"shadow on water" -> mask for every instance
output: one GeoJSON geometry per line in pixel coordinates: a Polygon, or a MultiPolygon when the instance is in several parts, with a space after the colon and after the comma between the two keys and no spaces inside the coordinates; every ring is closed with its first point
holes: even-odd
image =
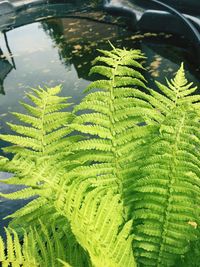
{"type": "MultiPolygon", "coordinates": [[[[185,67],[187,71],[187,78],[193,81],[199,85],[198,79],[199,73],[191,63],[186,60],[190,57],[187,50],[184,45],[181,45],[184,41],[178,39],[180,46],[177,46],[177,41],[171,35],[148,33],[143,34],[131,32],[128,27],[127,21],[123,18],[111,16],[103,12],[98,11],[81,14],[77,13],[72,17],[68,16],[63,18],[57,17],[49,18],[45,18],[41,21],[10,30],[6,34],[8,43],[7,45],[2,34],[0,38],[0,117],[0,133],[8,133],[9,131],[5,121],[15,121],[10,112],[15,111],[19,112],[23,111],[18,102],[24,98],[24,92],[30,90],[30,88],[44,85],[51,86],[62,84],[63,88],[62,95],[72,96],[72,102],[77,104],[83,96],[82,92],[90,82],[92,78],[88,76],[91,63],[98,53],[96,49],[107,49],[110,47],[108,40],[116,47],[139,48],[146,54],[147,58],[145,63],[148,71],[147,78],[152,86],[154,86],[153,79],[157,79],[164,82],[164,76],[171,78],[177,70],[181,62],[185,61],[185,67]]],[[[0,199],[0,234],[3,226],[7,225],[8,220],[2,222],[2,218],[6,216],[25,204],[28,200],[16,201],[9,201],[5,199],[0,199]]],[[[15,187],[8,186],[1,184],[0,188],[2,192],[9,192],[18,189],[15,187]]],[[[8,176],[8,174],[0,173],[0,180],[8,176]]],[[[7,143],[0,143],[0,148],[4,147],[7,143]]]]}

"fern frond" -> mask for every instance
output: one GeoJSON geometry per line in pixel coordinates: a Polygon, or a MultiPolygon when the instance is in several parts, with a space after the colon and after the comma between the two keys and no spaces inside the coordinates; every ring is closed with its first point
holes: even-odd
{"type": "MultiPolygon", "coordinates": [[[[12,220],[11,225],[21,234],[21,225],[27,230],[28,224],[32,225],[31,233],[25,234],[23,248],[14,244],[11,234],[7,234],[8,255],[0,251],[1,258],[6,262],[8,257],[12,263],[18,256],[21,261],[33,258],[43,266],[71,265],[77,267],[99,267],[106,266],[113,267],[136,266],[133,251],[140,266],[170,267],[190,249],[190,244],[199,239],[198,227],[200,220],[200,169],[199,96],[193,95],[197,89],[185,79],[183,64],[173,80],[167,82],[167,86],[157,83],[161,93],[155,91],[147,87],[145,77],[140,73],[143,68],[139,61],[145,57],[138,49],[129,51],[112,47],[112,51],[99,51],[102,55],[96,58],[90,73],[100,74],[102,79],[91,83],[86,90],[90,93],[74,108],[73,114],[62,110],[69,106],[65,97],[59,97],[60,87],[41,89],[33,89],[34,93],[27,96],[34,104],[22,104],[29,114],[14,113],[23,124],[8,124],[17,135],[0,135],[0,138],[13,144],[4,150],[14,154],[12,161],[0,157],[0,169],[15,174],[11,178],[1,181],[10,184],[25,184],[27,188],[8,194],[0,194],[0,196],[17,199],[35,196],[37,197],[24,207],[9,216],[12,220]],[[71,135],[74,130],[82,134],[71,135]],[[44,223],[37,223],[40,218],[44,223]],[[44,226],[45,219],[49,223],[44,226]],[[64,228],[67,234],[63,234],[64,228]],[[33,253],[29,256],[31,249],[33,253]]],[[[5,246],[0,238],[0,248],[5,250],[5,246]]],[[[17,245],[20,240],[14,232],[17,245]]]]}
{"type": "MultiPolygon", "coordinates": [[[[184,103],[188,105],[192,105],[195,102],[199,102],[199,95],[193,96],[191,94],[195,93],[197,89],[197,86],[193,87],[193,83],[189,83],[185,77],[185,73],[184,71],[183,64],[182,64],[176,75],[174,79],[170,79],[172,80],[167,82],[168,87],[158,82],[156,82],[156,83],[158,87],[165,96],[161,96],[161,95],[152,90],[150,90],[150,92],[154,98],[160,102],[166,103],[168,110],[170,110],[177,106],[178,106],[184,103]]],[[[162,108],[161,108],[157,106],[155,107],[158,108],[162,113],[162,108]]]]}
{"type": "Polygon", "coordinates": [[[75,130],[90,136],[90,139],[81,140],[72,145],[72,150],[80,156],[79,160],[86,163],[86,166],[75,168],[67,174],[62,186],[58,189],[55,197],[56,201],[56,208],[62,215],[67,217],[71,224],[72,230],[81,246],[87,250],[94,266],[135,266],[135,263],[131,248],[132,238],[130,234],[132,222],[121,219],[126,216],[125,210],[121,202],[123,193],[122,184],[123,179],[122,174],[126,160],[130,161],[129,157],[130,153],[134,148],[134,142],[138,139],[142,138],[152,130],[149,126],[144,124],[151,120],[161,120],[157,113],[148,102],[148,95],[138,89],[142,88],[146,88],[145,79],[137,69],[131,67],[142,68],[141,64],[136,61],[144,56],[138,51],[130,51],[114,49],[108,53],[101,51],[104,55],[103,57],[98,57],[95,62],[99,64],[92,68],[90,73],[97,73],[104,76],[102,80],[96,81],[87,87],[90,92],[92,88],[99,90],[89,94],[83,99],[81,103],[74,108],[74,112],[81,111],[81,115],[77,115],[70,127],[75,130]],[[115,209],[120,211],[120,216],[114,215],[115,209]],[[142,122],[144,125],[140,130],[136,130],[142,122]],[[95,251],[91,244],[93,241],[96,245],[95,251]],[[97,236],[95,240],[91,240],[93,235],[97,236]],[[85,214],[89,214],[89,218],[85,219],[85,214]],[[112,188],[112,194],[107,192],[112,188]],[[124,160],[123,164],[119,164],[122,159],[124,160]],[[113,226],[109,229],[109,222],[113,226]],[[123,150],[126,145],[129,149],[123,150]],[[123,133],[127,134],[124,139],[123,133]],[[111,221],[113,215],[115,220],[111,221]],[[103,263],[101,259],[106,259],[103,263]],[[97,223],[95,227],[95,220],[97,223]]]}
{"type": "MultiPolygon", "coordinates": [[[[55,92],[59,92],[61,90],[60,86],[55,88],[50,88],[45,91],[41,88],[33,91],[37,94],[40,101],[36,102],[35,106],[27,105],[25,104],[26,109],[28,110],[29,114],[13,113],[21,122],[26,124],[29,126],[23,125],[25,126],[10,123],[8,124],[16,133],[16,135],[0,135],[0,138],[5,141],[12,143],[18,146],[28,148],[31,150],[45,153],[45,149],[47,145],[51,143],[53,146],[53,142],[59,140],[65,136],[65,135],[70,133],[69,127],[67,128],[67,124],[71,121],[72,115],[68,112],[61,112],[60,109],[70,105],[62,102],[66,100],[66,98],[55,96],[55,92]],[[61,129],[65,124],[66,127],[61,129]]],[[[31,98],[31,94],[29,94],[30,99],[31,98]]]]}
{"type": "Polygon", "coordinates": [[[44,199],[48,198],[48,194],[51,194],[51,189],[49,192],[48,181],[54,184],[56,184],[66,171],[69,160],[71,164],[68,169],[72,169],[73,163],[69,159],[71,144],[81,139],[81,136],[69,136],[73,130],[68,126],[74,116],[69,112],[61,110],[71,105],[65,101],[68,101],[68,97],[61,97],[57,95],[61,90],[61,86],[56,86],[58,87],[42,89],[43,88],[33,89],[33,93],[28,94],[29,99],[34,103],[32,104],[23,104],[28,113],[29,114],[14,113],[21,122],[22,125],[19,124],[7,123],[16,134],[8,135],[4,134],[0,135],[0,139],[14,144],[3,149],[6,152],[13,153],[14,157],[1,165],[1,170],[15,174],[13,177],[0,181],[9,184],[20,184],[29,187],[10,194],[1,194],[2,197],[13,199],[17,199],[28,198],[34,196],[41,196],[44,198],[36,198],[31,204],[24,207],[19,211],[9,217],[13,218],[20,217],[24,217],[26,213],[36,212],[36,208],[41,208],[41,203],[45,203],[44,199]],[[55,168],[56,165],[58,169],[55,168]]]}
{"type": "Polygon", "coordinates": [[[24,253],[22,245],[20,243],[18,236],[14,230],[10,231],[9,230],[5,228],[6,235],[7,241],[6,246],[4,243],[1,237],[0,238],[0,262],[2,266],[20,267],[24,267],[31,266],[36,267],[40,266],[36,259],[32,255],[28,253],[28,257],[25,257],[25,253],[24,253]]]}
{"type": "Polygon", "coordinates": [[[132,237],[130,233],[132,224],[131,220],[125,224],[123,217],[123,206],[120,200],[120,196],[108,191],[107,194],[104,189],[98,188],[92,190],[91,185],[91,181],[86,179],[84,182],[81,178],[78,184],[77,180],[70,186],[70,190],[65,193],[59,194],[56,204],[56,207],[58,211],[69,219],[72,229],[72,230],[81,246],[89,253],[93,266],[97,267],[106,266],[116,267],[121,266],[136,266],[132,252],[132,237]]]}
{"type": "Polygon", "coordinates": [[[131,151],[132,140],[136,139],[134,136],[134,130],[138,125],[147,122],[150,118],[154,120],[161,120],[157,113],[148,102],[148,95],[138,89],[142,88],[146,88],[146,81],[144,77],[137,68],[143,68],[138,61],[144,57],[139,50],[134,50],[128,51],[114,48],[112,51],[107,51],[99,50],[103,55],[96,58],[93,64],[99,64],[92,67],[90,73],[96,73],[100,74],[106,78],[98,81],[93,82],[89,85],[88,90],[95,89],[99,91],[91,92],[74,108],[74,112],[79,112],[84,113],[76,117],[71,127],[81,133],[91,135],[90,139],[81,141],[73,145],[73,151],[85,151],[82,157],[86,162],[90,158],[89,154],[103,155],[101,152],[105,152],[105,157],[95,157],[98,162],[107,162],[110,158],[110,165],[113,169],[113,173],[117,173],[119,179],[122,167],[115,163],[121,158],[127,157],[128,153],[120,155],[119,151],[126,143],[131,151]],[[129,137],[122,137],[129,129],[129,137]],[[99,137],[94,139],[92,136],[99,137]],[[114,167],[112,164],[115,162],[114,167]]]}
{"type": "MultiPolygon", "coordinates": [[[[9,229],[9,230],[5,228],[6,236],[7,241],[6,246],[0,236],[0,262],[2,266],[21,267],[26,267],[30,266],[37,267],[41,266],[48,267],[50,266],[55,267],[63,266],[63,264],[68,264],[67,266],[71,266],[68,263],[67,256],[67,246],[65,251],[64,246],[68,244],[65,241],[66,237],[64,231],[62,234],[56,230],[54,226],[49,229],[40,221],[40,231],[35,228],[29,228],[29,232],[24,232],[24,236],[22,240],[18,235],[13,229],[9,229]],[[60,258],[60,260],[57,259],[60,258]]],[[[73,266],[78,267],[78,264],[73,266]]],[[[81,261],[79,267],[82,264],[81,261]]]]}
{"type": "Polygon", "coordinates": [[[193,103],[186,98],[191,92],[189,88],[187,80],[185,79],[183,67],[181,67],[176,76],[169,87],[159,86],[161,90],[164,88],[164,96],[158,93],[152,93],[158,104],[154,103],[156,108],[159,107],[163,115],[159,127],[155,128],[154,134],[143,136],[143,144],[138,144],[134,152],[132,159],[136,166],[131,166],[131,162],[126,165],[127,171],[124,172],[125,203],[130,209],[131,217],[134,222],[134,241],[133,246],[135,254],[139,263],[146,266],[173,266],[179,256],[183,255],[189,250],[190,242],[195,241],[198,237],[198,229],[192,225],[199,225],[200,215],[199,205],[200,197],[200,159],[199,148],[200,142],[198,113],[193,103]],[[165,103],[168,110],[164,110],[158,102],[165,103]]]}

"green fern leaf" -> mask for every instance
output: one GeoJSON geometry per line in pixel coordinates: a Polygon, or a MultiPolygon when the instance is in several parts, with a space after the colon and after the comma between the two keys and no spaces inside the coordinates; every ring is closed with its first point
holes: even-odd
{"type": "Polygon", "coordinates": [[[81,246],[87,250],[90,256],[93,266],[97,267],[104,266],[118,267],[119,266],[136,266],[132,252],[132,237],[130,233],[132,222],[130,221],[125,223],[123,219],[123,207],[119,195],[114,195],[112,191],[106,193],[104,189],[98,188],[90,190],[91,182],[88,180],[83,181],[81,177],[79,183],[76,181],[70,186],[70,190],[65,194],[60,194],[58,198],[57,197],[56,207],[58,211],[69,219],[71,224],[72,230],[81,246]],[[88,191],[89,189],[89,193],[85,193],[88,191]]]}
{"type": "MultiPolygon", "coordinates": [[[[142,67],[140,63],[136,64],[138,60],[144,58],[140,51],[136,50],[128,51],[114,48],[112,51],[107,51],[99,50],[103,55],[96,58],[94,62],[100,65],[92,67],[91,73],[98,73],[107,78],[107,80],[104,79],[91,83],[88,88],[89,92],[92,88],[100,90],[89,94],[84,98],[80,104],[75,107],[74,112],[80,111],[85,114],[76,117],[71,127],[80,132],[86,134],[99,137],[100,138],[92,138],[78,142],[73,147],[73,151],[85,151],[84,158],[89,158],[89,154],[94,152],[97,153],[104,151],[109,154],[110,164],[119,160],[119,155],[118,150],[127,143],[131,149],[131,139],[134,139],[134,130],[138,124],[148,121],[150,117],[155,120],[160,120],[160,116],[153,109],[151,105],[147,102],[148,96],[136,87],[141,87],[146,88],[145,79],[137,69],[133,69],[132,67],[142,67]],[[122,135],[129,129],[130,131],[129,138],[123,138],[122,135]],[[124,142],[119,142],[122,137],[124,142]],[[120,138],[118,133],[122,133],[120,138]],[[103,66],[98,63],[103,63],[103,66]],[[90,113],[87,112],[89,109],[90,113]],[[110,153],[112,153],[112,158],[110,153]]],[[[118,165],[113,168],[113,173],[119,173],[121,169],[118,165]]],[[[121,157],[125,157],[125,155],[120,155],[121,157]]],[[[105,157],[106,161],[109,159],[105,157]]],[[[97,159],[99,162],[100,158],[97,159]]]]}
{"type": "MultiPolygon", "coordinates": [[[[41,208],[41,203],[45,205],[45,200],[51,192],[48,183],[56,184],[65,171],[68,165],[71,144],[75,141],[80,140],[81,136],[68,136],[72,131],[69,125],[74,116],[70,113],[62,110],[70,105],[66,102],[68,98],[55,95],[61,91],[61,87],[59,86],[53,88],[39,89],[33,89],[33,93],[28,94],[29,99],[33,101],[33,105],[23,104],[29,114],[14,113],[19,119],[23,125],[8,123],[12,130],[16,132],[16,134],[8,135],[4,134],[0,135],[0,139],[14,144],[3,149],[6,152],[13,153],[14,157],[10,160],[5,161],[3,165],[3,159],[2,161],[1,170],[9,172],[15,175],[9,179],[1,180],[1,182],[9,184],[20,184],[29,187],[9,194],[1,194],[2,197],[13,199],[19,199],[28,198],[34,196],[43,196],[43,198],[38,198],[32,201],[30,205],[28,204],[13,215],[9,215],[10,218],[22,217],[41,208]],[[59,166],[57,171],[55,166],[59,166]],[[63,151],[63,146],[66,149],[63,151]]],[[[72,169],[71,165],[68,169],[72,169]]]]}
{"type": "MultiPolygon", "coordinates": [[[[21,267],[26,267],[30,266],[37,267],[41,266],[48,267],[50,266],[55,267],[63,266],[63,263],[67,264],[67,253],[63,249],[65,242],[64,235],[66,239],[64,232],[61,239],[57,231],[53,226],[51,229],[47,229],[41,221],[40,223],[40,231],[35,228],[29,228],[29,233],[25,232],[24,237],[20,243],[20,239],[15,230],[5,228],[6,235],[7,241],[5,246],[1,237],[0,240],[1,252],[0,257],[0,262],[2,266],[21,267]],[[60,260],[57,258],[60,257],[60,260]]],[[[78,267],[77,264],[73,266],[78,267]]]]}
{"type": "MultiPolygon", "coordinates": [[[[33,89],[34,94],[28,94],[28,98],[32,101],[34,105],[22,104],[29,114],[13,113],[23,124],[8,124],[17,135],[1,135],[0,138],[13,144],[3,150],[15,154],[12,160],[0,158],[0,169],[15,174],[11,178],[1,181],[10,184],[23,184],[28,187],[13,193],[0,195],[12,199],[16,199],[39,196],[24,207],[9,216],[13,219],[10,225],[15,227],[16,231],[21,234],[21,226],[27,229],[28,225],[33,225],[29,234],[24,234],[23,249],[15,231],[14,240],[7,230],[7,254],[0,251],[0,257],[7,267],[19,259],[22,267],[25,261],[44,266],[64,266],[87,267],[92,266],[99,267],[106,266],[113,267],[136,266],[134,255],[140,266],[168,267],[173,265],[189,251],[191,243],[195,243],[198,238],[200,188],[200,168],[199,95],[194,95],[196,87],[186,81],[183,64],[173,80],[167,82],[167,86],[157,83],[160,93],[147,87],[145,78],[141,73],[142,66],[139,61],[145,57],[139,50],[116,49],[112,46],[112,51],[100,50],[101,56],[96,58],[90,73],[100,74],[102,79],[91,83],[86,90],[89,94],[74,109],[73,114],[62,110],[68,107],[67,98],[58,96],[61,87],[33,89]],[[38,223],[38,219],[49,221],[46,228],[43,223],[38,223]],[[74,130],[82,134],[71,136],[74,130]],[[63,228],[69,235],[63,234],[63,228]],[[149,94],[140,90],[145,89],[149,94]]],[[[0,249],[5,250],[5,246],[0,238],[0,249]]]]}
{"type": "Polygon", "coordinates": [[[130,208],[130,215],[134,222],[134,250],[138,261],[141,265],[148,266],[173,266],[179,256],[184,255],[189,249],[190,242],[196,240],[198,236],[198,230],[192,226],[191,221],[195,225],[199,225],[200,213],[198,205],[200,198],[200,174],[199,170],[200,164],[199,146],[200,144],[198,115],[196,109],[192,103],[187,97],[192,92],[185,78],[182,65],[174,80],[172,80],[168,88],[158,85],[165,95],[158,94],[151,91],[152,95],[157,102],[156,104],[150,97],[149,102],[159,108],[163,115],[157,128],[154,128],[154,135],[144,136],[143,143],[138,145],[135,150],[132,158],[136,166],[132,168],[131,163],[126,165],[127,170],[124,174],[125,182],[125,202],[130,208]],[[161,103],[169,104],[163,109],[161,103]]]}
{"type": "Polygon", "coordinates": [[[39,264],[35,258],[29,254],[29,257],[24,257],[23,247],[21,245],[18,237],[15,231],[14,230],[10,231],[9,230],[5,228],[6,236],[7,240],[7,244],[5,246],[1,237],[0,238],[1,254],[0,259],[0,264],[1,262],[2,266],[21,267],[21,266],[24,267],[30,266],[37,267],[40,265],[39,264]],[[13,232],[14,238],[12,235],[13,232]]]}

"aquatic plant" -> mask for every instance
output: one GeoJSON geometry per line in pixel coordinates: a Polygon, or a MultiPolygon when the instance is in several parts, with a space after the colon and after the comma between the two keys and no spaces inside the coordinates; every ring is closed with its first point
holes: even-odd
{"type": "MultiPolygon", "coordinates": [[[[29,240],[28,250],[33,250],[32,256],[39,266],[56,266],[69,264],[76,267],[93,266],[97,267],[174,266],[187,263],[193,247],[198,247],[199,233],[198,229],[200,212],[198,203],[200,195],[199,170],[199,147],[200,143],[199,126],[199,95],[194,95],[197,88],[186,80],[182,64],[174,79],[163,85],[157,82],[159,92],[149,88],[143,74],[145,70],[139,62],[145,57],[139,50],[117,49],[113,47],[111,51],[98,51],[102,54],[95,59],[90,74],[98,74],[101,78],[91,83],[86,90],[87,94],[71,113],[65,110],[69,105],[66,98],[58,96],[62,87],[34,89],[28,96],[32,104],[21,103],[29,114],[13,113],[21,120],[20,124],[9,124],[14,133],[10,135],[0,135],[0,139],[14,144],[3,150],[13,154],[12,160],[2,156],[0,163],[1,170],[11,172],[14,176],[1,182],[9,184],[20,184],[28,186],[14,193],[0,195],[12,199],[35,197],[26,205],[8,217],[13,218],[9,226],[14,229],[14,239],[11,238],[11,230],[7,230],[7,250],[8,256],[2,254],[0,261],[6,261],[15,264],[17,255],[27,261],[23,246],[29,240]],[[25,240],[20,245],[17,235],[25,240]],[[22,232],[22,225],[26,233],[22,232]]],[[[2,252],[4,246],[1,240],[2,252]]]]}

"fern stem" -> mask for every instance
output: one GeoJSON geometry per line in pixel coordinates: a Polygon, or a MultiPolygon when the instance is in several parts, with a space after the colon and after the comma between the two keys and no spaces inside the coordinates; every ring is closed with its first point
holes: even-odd
{"type": "Polygon", "coordinates": [[[44,98],[44,102],[43,102],[44,104],[42,108],[41,124],[41,139],[42,151],[42,155],[44,155],[45,149],[44,137],[46,133],[46,131],[44,129],[44,122],[45,112],[46,106],[48,102],[48,94],[47,97],[44,98]]]}
{"type": "Polygon", "coordinates": [[[111,131],[112,139],[111,139],[113,150],[115,169],[114,167],[115,173],[114,173],[117,178],[118,192],[122,195],[123,191],[123,185],[121,180],[119,176],[120,170],[121,168],[118,161],[117,144],[116,139],[115,128],[114,113],[115,112],[114,103],[115,98],[114,95],[114,88],[116,88],[115,79],[116,74],[120,61],[122,61],[123,58],[121,57],[116,60],[116,65],[114,69],[113,70],[113,74],[111,80],[110,101],[110,118],[109,116],[111,127],[111,131]]]}
{"type": "Polygon", "coordinates": [[[159,251],[157,259],[157,263],[156,266],[158,267],[162,267],[163,263],[162,258],[163,260],[162,254],[164,250],[165,244],[164,240],[166,239],[166,234],[167,236],[169,226],[168,225],[170,212],[170,208],[171,198],[173,195],[173,185],[177,171],[176,170],[176,161],[178,149],[178,144],[180,140],[180,137],[181,131],[184,125],[186,115],[184,110],[182,114],[182,118],[179,125],[177,126],[175,134],[175,141],[173,145],[171,147],[172,155],[172,159],[169,163],[170,170],[171,170],[169,174],[169,182],[167,188],[167,195],[165,205],[163,212],[164,213],[163,220],[161,239],[160,243],[159,244],[159,251]]]}

